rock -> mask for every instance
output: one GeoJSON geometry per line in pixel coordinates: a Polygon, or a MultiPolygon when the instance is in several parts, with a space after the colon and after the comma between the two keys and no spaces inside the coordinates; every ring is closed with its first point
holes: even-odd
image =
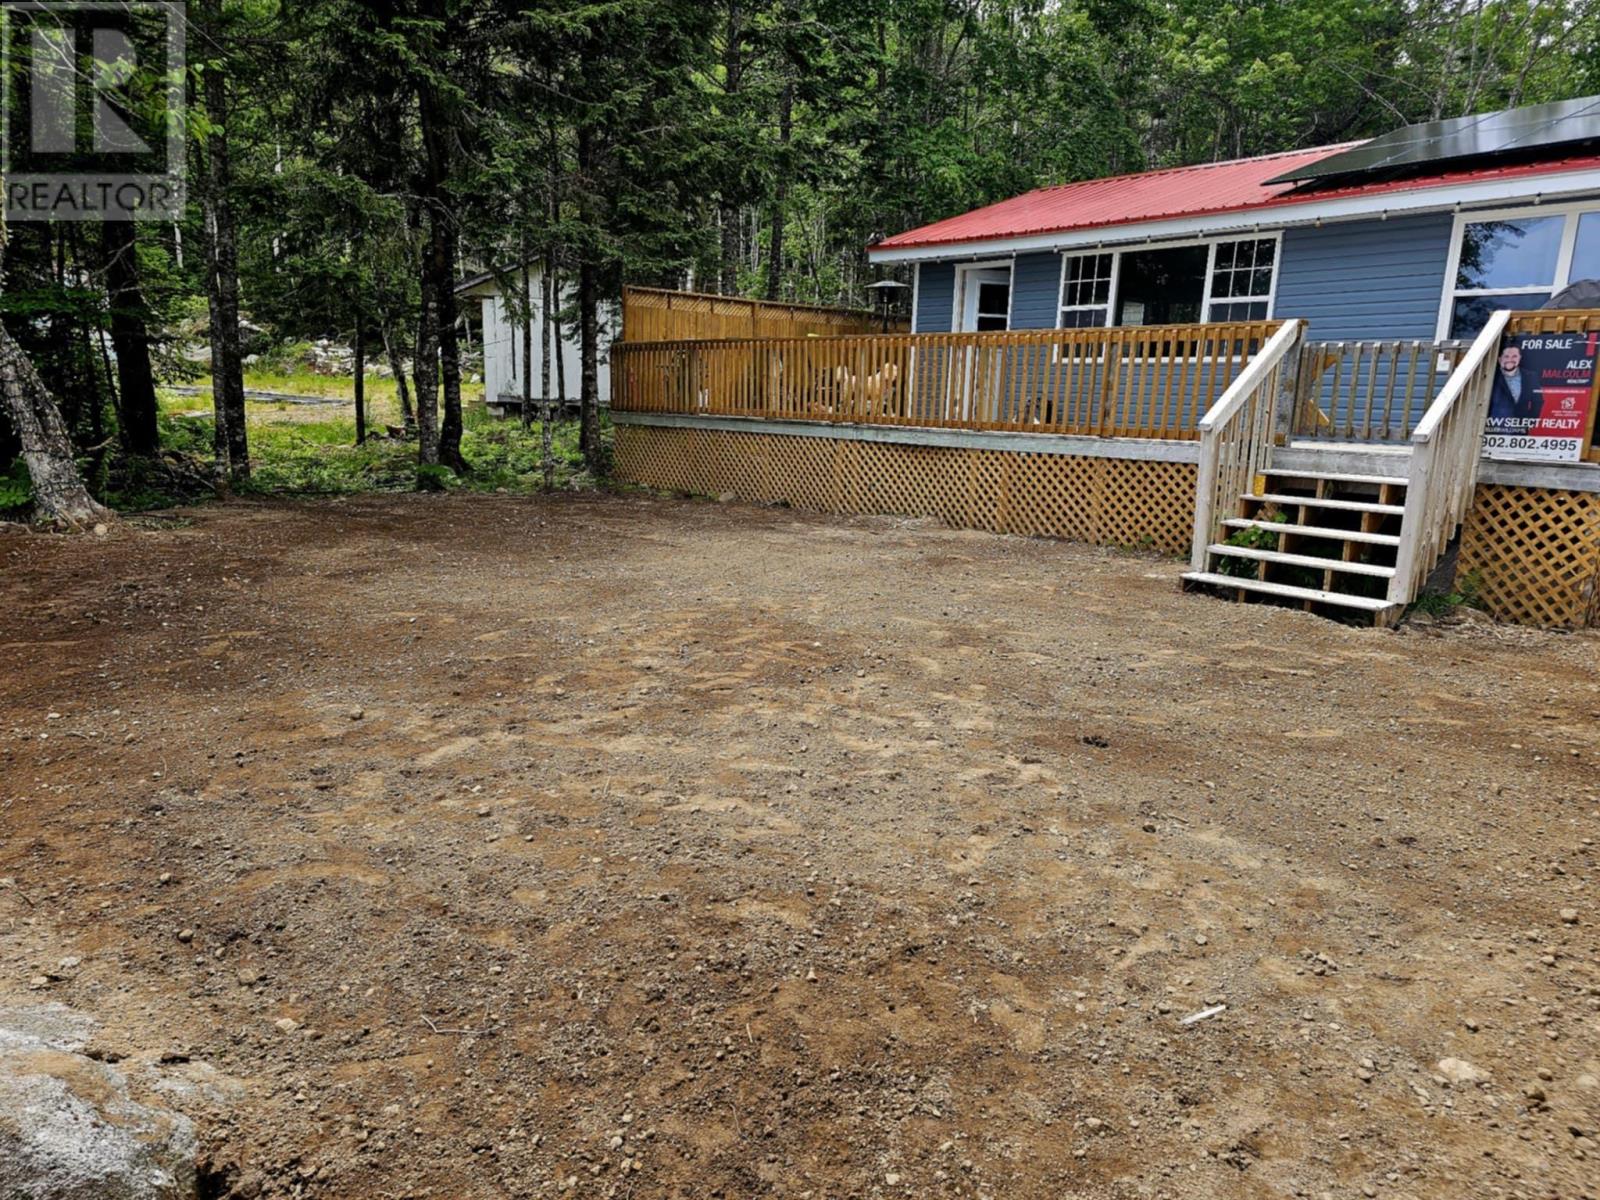
{"type": "Polygon", "coordinates": [[[197,1195],[195,1130],[189,1120],[174,1111],[131,1097],[127,1077],[109,1065],[81,1055],[89,1030],[87,1021],[58,1004],[28,1011],[0,1007],[0,1196],[44,1200],[190,1200],[197,1195]]]}
{"type": "Polygon", "coordinates": [[[359,706],[350,708],[348,715],[350,720],[355,721],[359,721],[363,719],[364,715],[364,709],[359,706]]]}
{"type": "Polygon", "coordinates": [[[1490,1073],[1465,1060],[1447,1056],[1436,1064],[1436,1071],[1453,1085],[1463,1086],[1472,1085],[1487,1081],[1491,1078],[1490,1073]]]}
{"type": "Polygon", "coordinates": [[[1569,908],[1562,908],[1559,912],[1559,918],[1564,924],[1573,925],[1578,923],[1579,915],[1577,909],[1568,907],[1569,908]]]}
{"type": "Polygon", "coordinates": [[[292,1018],[286,1017],[277,1019],[274,1023],[281,1032],[287,1034],[293,1033],[300,1028],[299,1023],[292,1018]]]}
{"type": "Polygon", "coordinates": [[[192,942],[194,937],[194,930],[186,928],[180,931],[177,935],[177,939],[182,943],[187,944],[192,942]]]}
{"type": "Polygon", "coordinates": [[[892,1187],[896,1186],[901,1182],[901,1177],[898,1173],[892,1172],[888,1172],[885,1176],[885,1185],[892,1187]]]}

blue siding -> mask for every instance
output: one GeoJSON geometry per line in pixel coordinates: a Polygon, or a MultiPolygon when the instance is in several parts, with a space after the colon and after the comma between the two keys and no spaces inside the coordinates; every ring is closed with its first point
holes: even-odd
{"type": "MultiPolygon", "coordinates": [[[[1285,229],[1283,237],[1274,316],[1305,318],[1311,322],[1310,337],[1317,340],[1432,339],[1436,329],[1452,226],[1451,213],[1439,213],[1285,229]]],[[[1012,329],[1054,328],[1058,318],[1061,259],[1055,252],[1020,254],[1013,265],[1012,329]]],[[[922,263],[920,273],[916,332],[947,332],[953,328],[954,266],[948,263],[922,263]]]]}
{"type": "Polygon", "coordinates": [[[1044,252],[1017,256],[1013,266],[1011,328],[1016,330],[1053,328],[1057,323],[1061,269],[1061,257],[1058,253],[1044,252]]]}
{"type": "Polygon", "coordinates": [[[1318,341],[1408,339],[1432,339],[1436,331],[1452,226],[1449,212],[1341,223],[1319,227],[1293,227],[1284,231],[1274,316],[1308,319],[1310,339],[1318,341]]]}
{"type": "Polygon", "coordinates": [[[918,282],[916,322],[913,332],[918,333],[950,332],[953,327],[952,317],[954,290],[954,265],[947,263],[921,263],[918,269],[918,282]]]}

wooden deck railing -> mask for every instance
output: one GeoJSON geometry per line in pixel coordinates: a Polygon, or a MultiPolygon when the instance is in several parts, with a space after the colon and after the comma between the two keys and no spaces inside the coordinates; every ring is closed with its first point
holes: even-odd
{"type": "Polygon", "coordinates": [[[1412,434],[1406,498],[1394,575],[1390,581],[1388,599],[1401,603],[1412,602],[1472,505],[1490,395],[1502,335],[1512,314],[1497,310],[1468,349],[1412,434]]]}
{"type": "Polygon", "coordinates": [[[1200,418],[1283,323],[1249,322],[1109,329],[1060,329],[988,334],[938,334],[614,344],[612,351],[612,409],[619,412],[662,413],[1171,439],[1194,439],[1200,418]]]}
{"type": "Polygon", "coordinates": [[[1223,520],[1236,513],[1241,496],[1256,490],[1255,482],[1270,466],[1275,439],[1276,412],[1286,370],[1294,368],[1306,323],[1287,320],[1199,422],[1201,444],[1191,559],[1192,570],[1200,571],[1206,568],[1207,549],[1217,536],[1223,520]]]}
{"type": "Polygon", "coordinates": [[[1465,341],[1397,341],[1307,342],[1302,347],[1291,430],[1294,437],[1333,441],[1399,443],[1407,440],[1429,404],[1467,350],[1465,341]]]}

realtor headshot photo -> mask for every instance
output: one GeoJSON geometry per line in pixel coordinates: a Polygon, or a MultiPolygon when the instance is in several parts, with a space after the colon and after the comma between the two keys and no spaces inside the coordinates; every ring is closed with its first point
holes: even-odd
{"type": "Polygon", "coordinates": [[[1533,372],[1525,368],[1520,339],[1508,341],[1502,348],[1499,357],[1499,366],[1492,383],[1488,417],[1491,423],[1507,420],[1536,421],[1540,414],[1541,401],[1539,387],[1533,372]]]}

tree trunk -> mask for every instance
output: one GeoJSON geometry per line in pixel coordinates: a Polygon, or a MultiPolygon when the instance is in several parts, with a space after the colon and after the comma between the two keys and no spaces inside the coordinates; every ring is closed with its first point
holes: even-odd
{"type": "Polygon", "coordinates": [[[363,445],[367,437],[366,423],[365,385],[366,353],[365,330],[363,321],[358,306],[354,337],[353,357],[356,445],[363,445]]]}
{"type": "Polygon", "coordinates": [[[433,261],[440,369],[443,397],[442,417],[439,430],[438,461],[459,475],[467,473],[469,468],[460,450],[463,430],[458,312],[454,289],[456,250],[456,236],[450,216],[436,207],[430,222],[434,230],[433,261]]]}
{"type": "Polygon", "coordinates": [[[598,339],[599,269],[586,251],[580,259],[579,274],[580,348],[580,448],[590,473],[599,474],[603,467],[598,401],[598,339]]]}
{"type": "Polygon", "coordinates": [[[550,341],[554,362],[556,393],[556,401],[564,414],[568,396],[565,366],[565,346],[563,328],[560,314],[562,305],[561,284],[557,266],[557,260],[553,254],[550,261],[551,287],[553,296],[551,308],[550,341]]]}
{"type": "MultiPolygon", "coordinates": [[[[600,270],[594,236],[583,239],[579,253],[580,395],[580,448],[587,468],[597,476],[604,467],[598,414],[598,317],[600,270]]],[[[585,124],[577,128],[577,165],[580,184],[578,199],[581,220],[586,230],[593,230],[596,223],[594,209],[595,150],[593,130],[585,124]]]]}
{"type": "Polygon", "coordinates": [[[68,432],[54,397],[47,391],[28,358],[0,324],[0,394],[13,429],[21,443],[23,459],[28,467],[38,513],[48,519],[77,527],[112,519],[112,514],[90,497],[77,469],[68,432]]]}
{"type": "MultiPolygon", "coordinates": [[[[231,165],[228,146],[229,102],[226,73],[220,62],[212,62],[203,75],[204,101],[211,128],[206,140],[204,206],[208,237],[207,285],[212,357],[212,371],[218,467],[234,478],[247,477],[250,473],[239,323],[239,292],[236,221],[231,204],[231,165]]],[[[220,0],[205,0],[201,11],[209,44],[217,47],[223,38],[220,0]]]]}
{"type": "Polygon", "coordinates": [[[438,406],[438,363],[437,316],[430,270],[425,262],[420,277],[421,300],[413,367],[417,395],[416,399],[419,466],[437,465],[439,461],[437,414],[438,406]]]}
{"type": "Polygon", "coordinates": [[[135,230],[132,221],[106,221],[101,230],[111,340],[115,351],[118,381],[119,419],[123,444],[129,453],[146,457],[158,456],[160,448],[157,420],[157,403],[136,256],[135,230]]]}
{"type": "Polygon", "coordinates": [[[542,324],[540,336],[542,352],[541,375],[541,467],[546,491],[554,487],[554,466],[552,437],[551,374],[551,354],[561,355],[560,342],[552,343],[553,321],[552,303],[553,287],[554,253],[547,248],[542,271],[541,296],[542,324]]]}
{"type": "Polygon", "coordinates": [[[767,267],[765,293],[767,299],[775,301],[779,298],[782,278],[789,167],[789,153],[792,136],[792,118],[794,86],[792,81],[786,81],[781,94],[779,118],[780,150],[774,185],[770,231],[769,256],[767,267]]]}
{"type": "Polygon", "coordinates": [[[401,355],[397,347],[398,339],[386,322],[382,331],[385,353],[395,381],[403,428],[407,435],[415,433],[416,423],[411,401],[410,390],[401,355]]]}
{"type": "MultiPolygon", "coordinates": [[[[727,102],[728,115],[738,120],[737,110],[742,89],[744,24],[741,0],[728,0],[723,49],[723,87],[727,102]]],[[[725,295],[737,295],[741,251],[740,210],[738,204],[723,200],[719,205],[720,245],[720,292],[725,295]]]]}
{"type": "MultiPolygon", "coordinates": [[[[524,430],[530,429],[533,421],[533,392],[531,364],[532,360],[534,315],[532,309],[532,283],[528,268],[529,258],[527,240],[524,235],[520,244],[522,268],[519,274],[522,290],[522,348],[524,369],[521,374],[521,394],[520,418],[524,430]]],[[[548,360],[541,365],[546,379],[548,379],[548,360]]],[[[548,398],[546,385],[544,399],[548,398]]]]}

